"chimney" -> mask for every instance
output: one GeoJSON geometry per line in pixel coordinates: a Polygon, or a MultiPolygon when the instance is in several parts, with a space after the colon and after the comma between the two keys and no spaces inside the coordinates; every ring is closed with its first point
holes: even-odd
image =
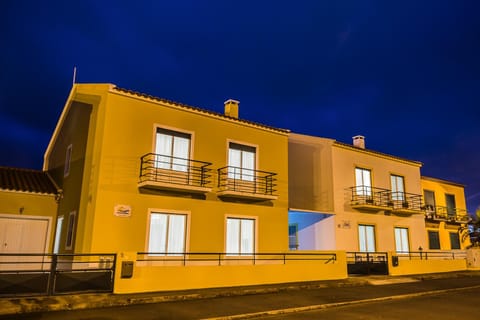
{"type": "Polygon", "coordinates": [[[353,140],[353,145],[356,147],[363,149],[365,149],[365,137],[361,135],[357,135],[352,138],[353,140]]]}
{"type": "Polygon", "coordinates": [[[225,107],[224,110],[225,115],[229,117],[236,118],[238,119],[239,113],[239,101],[231,99],[228,99],[228,100],[224,102],[225,107]]]}

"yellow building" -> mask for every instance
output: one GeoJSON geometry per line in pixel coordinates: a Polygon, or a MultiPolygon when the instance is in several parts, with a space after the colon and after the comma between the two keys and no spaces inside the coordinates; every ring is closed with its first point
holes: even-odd
{"type": "Polygon", "coordinates": [[[55,225],[55,220],[57,209],[57,202],[60,192],[46,172],[35,170],[1,167],[0,169],[0,253],[14,254],[15,253],[34,253],[41,254],[51,252],[54,248],[54,239],[52,232],[55,225]]]}
{"type": "Polygon", "coordinates": [[[423,216],[420,177],[421,163],[373,151],[365,148],[364,136],[355,136],[352,144],[341,143],[335,140],[291,133],[289,140],[289,187],[290,201],[289,222],[290,248],[304,250],[344,250],[348,252],[407,252],[426,247],[424,214],[423,216]]]}
{"type": "Polygon", "coordinates": [[[421,176],[421,182],[424,202],[428,247],[429,250],[441,250],[464,249],[471,245],[470,239],[468,233],[467,225],[471,219],[467,213],[464,186],[460,184],[452,182],[429,177],[421,176]]]}
{"type": "Polygon", "coordinates": [[[188,252],[226,252],[230,255],[289,250],[286,232],[288,225],[288,131],[240,119],[238,101],[228,99],[224,106],[225,113],[221,114],[117,87],[111,84],[74,84],[45,154],[44,168],[64,191],[58,206],[58,229],[60,252],[90,253],[109,252],[155,252],[165,254],[188,252]]]}

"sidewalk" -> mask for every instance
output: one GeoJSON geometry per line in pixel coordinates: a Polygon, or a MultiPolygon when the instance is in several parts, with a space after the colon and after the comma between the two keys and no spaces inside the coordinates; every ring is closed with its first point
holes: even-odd
{"type": "Polygon", "coordinates": [[[414,294],[421,294],[422,290],[428,293],[430,289],[439,290],[459,290],[453,285],[457,282],[469,283],[480,286],[480,271],[456,272],[395,277],[389,276],[363,276],[351,277],[342,280],[257,286],[220,288],[167,292],[160,292],[136,294],[86,294],[47,296],[39,296],[0,298],[0,315],[8,315],[26,313],[67,310],[74,310],[168,302],[179,301],[187,301],[203,299],[210,299],[270,294],[273,298],[277,295],[286,294],[293,296],[305,295],[313,295],[317,298],[323,296],[328,297],[323,300],[317,299],[308,304],[308,299],[298,304],[287,305],[280,303],[270,305],[264,310],[259,309],[261,313],[282,308],[284,312],[295,312],[314,307],[319,308],[348,303],[358,303],[368,299],[385,299],[395,295],[414,294]],[[355,299],[346,297],[335,300],[335,288],[358,287],[366,287],[368,286],[381,286],[373,290],[359,290],[355,299]],[[422,286],[420,284],[437,279],[449,279],[453,281],[443,281],[449,284],[422,286]],[[394,289],[397,284],[412,284],[410,289],[405,285],[405,289],[394,289]],[[380,287],[392,285],[385,293],[381,293],[380,287]],[[318,305],[319,301],[324,303],[318,305]]]}

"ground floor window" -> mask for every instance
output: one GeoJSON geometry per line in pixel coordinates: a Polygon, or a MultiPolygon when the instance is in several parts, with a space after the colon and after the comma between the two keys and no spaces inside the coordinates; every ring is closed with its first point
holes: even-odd
{"type": "Polygon", "coordinates": [[[428,233],[429,245],[429,249],[440,249],[439,232],[437,231],[433,231],[429,230],[428,233]]]}
{"type": "Polygon", "coordinates": [[[185,252],[186,226],[186,215],[181,214],[161,213],[151,213],[150,216],[149,235],[148,246],[148,252],[161,254],[164,255],[178,255],[185,252]]]}
{"type": "Polygon", "coordinates": [[[359,241],[359,248],[361,252],[374,252],[376,251],[375,246],[375,230],[374,226],[370,225],[359,225],[358,227],[359,241]]]}
{"type": "Polygon", "coordinates": [[[255,219],[233,218],[227,218],[226,227],[226,253],[229,255],[252,254],[254,253],[255,239],[255,219]]]}
{"type": "Polygon", "coordinates": [[[451,232],[450,235],[450,239],[451,249],[460,249],[460,245],[459,234],[455,232],[451,232]]]}
{"type": "Polygon", "coordinates": [[[61,234],[63,223],[64,218],[63,216],[59,216],[57,219],[57,223],[56,227],[54,245],[54,253],[57,254],[59,253],[60,245],[61,234]]]}
{"type": "Polygon", "coordinates": [[[297,250],[298,248],[298,224],[290,224],[289,227],[289,249],[292,250],[297,250]]]}
{"type": "Polygon", "coordinates": [[[404,253],[409,252],[408,228],[395,227],[395,242],[396,252],[399,253],[404,253]]]}

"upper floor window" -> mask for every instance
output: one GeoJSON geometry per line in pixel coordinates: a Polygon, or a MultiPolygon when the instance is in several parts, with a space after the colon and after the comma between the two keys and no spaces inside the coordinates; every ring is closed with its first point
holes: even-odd
{"type": "Polygon", "coordinates": [[[190,154],[190,141],[191,139],[190,134],[183,133],[161,128],[158,127],[156,137],[156,147],[155,151],[156,155],[155,164],[156,168],[180,171],[186,172],[188,168],[188,161],[190,154]]]}
{"type": "Polygon", "coordinates": [[[429,211],[434,211],[435,209],[436,204],[435,201],[435,195],[434,191],[426,190],[424,190],[424,200],[426,208],[429,211]]]}
{"type": "Polygon", "coordinates": [[[445,198],[447,210],[447,214],[450,216],[455,216],[456,206],[455,196],[452,194],[445,194],[445,198]]]}
{"type": "Polygon", "coordinates": [[[355,181],[356,191],[357,195],[370,196],[372,195],[371,185],[371,171],[367,169],[357,167],[356,169],[355,167],[355,181]]]}
{"type": "Polygon", "coordinates": [[[229,147],[229,151],[228,164],[229,168],[228,177],[232,179],[239,179],[247,181],[253,181],[255,176],[256,148],[254,147],[239,144],[230,142],[229,147]]]}
{"type": "Polygon", "coordinates": [[[391,175],[391,182],[392,200],[404,201],[405,200],[405,196],[404,191],[405,193],[404,184],[404,177],[396,175],[391,175]]]}
{"type": "Polygon", "coordinates": [[[64,177],[66,177],[69,175],[71,166],[72,148],[72,144],[71,144],[67,147],[65,159],[64,173],[64,177]]]}

